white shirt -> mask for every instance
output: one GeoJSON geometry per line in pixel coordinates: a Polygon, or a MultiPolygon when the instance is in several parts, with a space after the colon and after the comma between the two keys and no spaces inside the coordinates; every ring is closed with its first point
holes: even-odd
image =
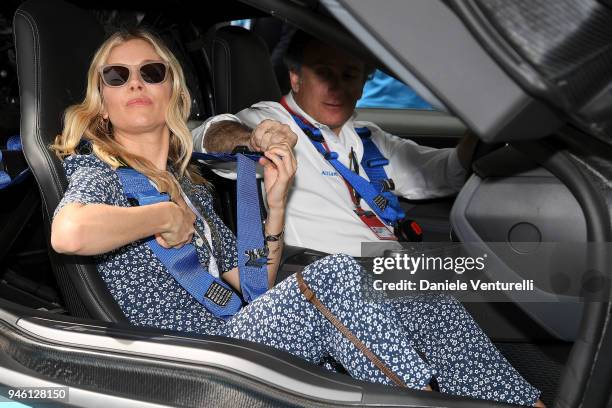
{"type": "MultiPolygon", "coordinates": [[[[213,117],[192,131],[195,151],[203,151],[203,139],[206,131],[212,123],[223,120],[233,120],[253,128],[266,119],[272,119],[288,125],[299,136],[294,151],[298,165],[294,183],[290,190],[286,213],[285,232],[285,242],[289,245],[305,247],[330,253],[344,253],[354,256],[361,256],[361,242],[381,242],[376,236],[359,218],[354,211],[354,205],[344,181],[316,149],[286,110],[278,102],[260,102],[234,115],[224,114],[213,117]]],[[[345,123],[338,136],[327,126],[316,121],[299,107],[290,92],[285,98],[288,105],[294,112],[302,116],[320,130],[330,150],[338,153],[338,158],[345,166],[349,167],[348,156],[352,146],[360,162],[363,155],[363,145],[354,128],[367,126],[371,131],[372,140],[389,163],[385,168],[387,176],[393,180],[395,185],[394,193],[408,199],[424,199],[452,195],[459,191],[464,182],[466,173],[460,164],[455,148],[437,149],[419,145],[412,141],[389,134],[373,123],[364,121],[355,121],[355,114],[345,123]]],[[[361,207],[366,210],[371,208],[361,199],[361,207]]],[[[225,176],[235,178],[235,173],[225,171],[225,176]]],[[[365,172],[359,174],[367,179],[365,172]]]]}
{"type": "MultiPolygon", "coordinates": [[[[209,225],[205,218],[204,218],[193,204],[187,195],[181,190],[182,197],[186,203],[196,216],[201,220],[204,225],[205,231],[204,230],[205,238],[208,243],[208,248],[210,248],[208,272],[214,277],[219,278],[220,275],[218,265],[212,249],[215,246],[213,246],[211,230],[209,225]]],[[[203,239],[197,231],[198,230],[194,230],[196,235],[195,245],[202,247],[204,244],[203,239]]]]}

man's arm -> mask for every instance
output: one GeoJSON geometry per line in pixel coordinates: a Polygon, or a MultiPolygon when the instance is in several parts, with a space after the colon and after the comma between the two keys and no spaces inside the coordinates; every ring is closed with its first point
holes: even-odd
{"type": "Polygon", "coordinates": [[[456,147],[458,158],[462,166],[466,170],[470,170],[471,165],[473,156],[478,140],[478,138],[473,134],[469,132],[465,134],[456,147]]]}
{"type": "MultiPolygon", "coordinates": [[[[397,137],[385,132],[371,123],[372,139],[379,148],[381,152],[390,162],[386,167],[387,175],[394,180],[395,188],[394,193],[408,199],[423,199],[447,196],[454,194],[459,191],[465,180],[466,172],[461,161],[468,162],[469,158],[462,154],[462,159],[459,158],[459,151],[454,148],[438,149],[431,147],[420,145],[411,140],[397,137]]],[[[466,154],[470,146],[465,146],[466,154]]]]}
{"type": "Polygon", "coordinates": [[[263,121],[253,130],[246,126],[238,122],[229,120],[224,120],[212,123],[207,130],[203,138],[203,147],[208,152],[232,152],[236,146],[246,146],[252,151],[265,152],[272,144],[286,143],[292,149],[297,142],[297,135],[291,130],[289,126],[276,121],[267,119],[263,121]]]}
{"type": "Polygon", "coordinates": [[[252,131],[250,128],[238,122],[226,120],[224,120],[211,124],[203,138],[203,147],[208,152],[232,152],[236,146],[248,146],[250,151],[253,149],[250,143],[252,131]]]}

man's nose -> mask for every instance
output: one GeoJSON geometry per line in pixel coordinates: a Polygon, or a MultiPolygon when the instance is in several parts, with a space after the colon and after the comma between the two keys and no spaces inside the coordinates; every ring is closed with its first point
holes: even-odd
{"type": "Polygon", "coordinates": [[[336,75],[330,75],[327,79],[327,83],[329,90],[336,90],[341,89],[341,80],[340,76],[336,75]]]}

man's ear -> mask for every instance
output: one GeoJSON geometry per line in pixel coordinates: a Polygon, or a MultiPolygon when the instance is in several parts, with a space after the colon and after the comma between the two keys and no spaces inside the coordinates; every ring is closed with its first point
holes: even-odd
{"type": "Polygon", "coordinates": [[[298,93],[300,89],[301,83],[301,79],[300,74],[296,71],[292,69],[290,70],[289,71],[289,75],[291,86],[293,93],[298,93]]]}

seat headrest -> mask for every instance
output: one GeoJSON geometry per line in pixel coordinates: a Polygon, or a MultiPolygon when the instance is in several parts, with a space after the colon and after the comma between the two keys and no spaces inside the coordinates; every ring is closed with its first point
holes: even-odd
{"type": "Polygon", "coordinates": [[[257,35],[241,27],[231,26],[225,26],[218,29],[213,36],[209,48],[210,60],[212,71],[216,113],[235,113],[260,101],[278,101],[281,97],[281,93],[270,59],[270,55],[266,45],[257,35]]]}

